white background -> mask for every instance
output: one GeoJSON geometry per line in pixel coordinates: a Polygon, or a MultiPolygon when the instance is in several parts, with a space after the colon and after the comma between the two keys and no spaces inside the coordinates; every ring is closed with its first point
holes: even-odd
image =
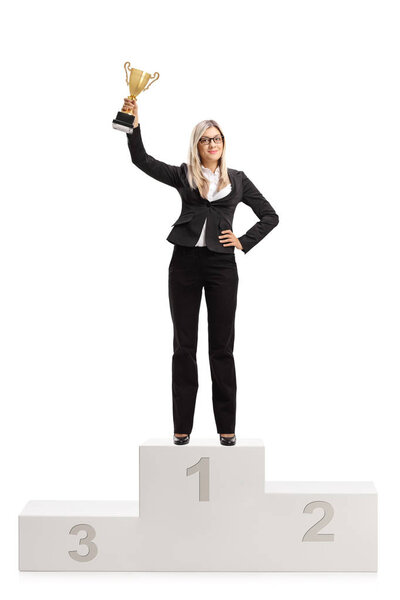
{"type": "MultiPolygon", "coordinates": [[[[193,598],[229,593],[232,598],[264,594],[275,598],[337,598],[338,594],[380,598],[396,596],[398,553],[398,459],[399,269],[399,3],[392,1],[256,1],[81,2],[6,2],[1,8],[1,381],[2,579],[6,598],[106,598],[170,592],[193,598]],[[110,126],[128,93],[123,66],[127,59],[136,67],[161,76],[138,100],[143,140],[148,153],[170,164],[186,163],[190,132],[200,119],[217,119],[226,135],[228,166],[244,171],[279,213],[281,223],[246,255],[236,250],[239,280],[235,351],[238,386],[236,437],[258,437],[266,442],[266,479],[308,481],[373,480],[379,493],[379,574],[131,573],[19,573],[17,561],[17,515],[30,499],[138,499],[138,445],[150,437],[172,438],[172,325],[168,301],[168,266],[173,248],[166,238],[181,209],[179,193],[142,173],[130,160],[125,134],[110,126]]],[[[198,364],[200,382],[192,437],[217,437],[211,402],[211,381],[207,350],[207,312],[203,295],[199,327],[198,364]]],[[[259,219],[243,203],[237,207],[232,231],[239,237],[259,219]]]]}

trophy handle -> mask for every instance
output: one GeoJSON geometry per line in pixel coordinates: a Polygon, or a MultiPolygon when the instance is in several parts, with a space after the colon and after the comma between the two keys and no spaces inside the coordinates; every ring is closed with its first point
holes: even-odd
{"type": "Polygon", "coordinates": [[[155,72],[154,75],[151,76],[151,80],[153,78],[156,78],[152,81],[141,91],[147,91],[152,84],[159,78],[159,73],[157,72],[155,72]]]}
{"type": "Polygon", "coordinates": [[[126,73],[126,82],[129,86],[129,84],[128,69],[132,70],[131,69],[130,66],[130,62],[128,61],[124,64],[124,68],[126,73]],[[127,66],[128,64],[128,67],[127,66]]]}

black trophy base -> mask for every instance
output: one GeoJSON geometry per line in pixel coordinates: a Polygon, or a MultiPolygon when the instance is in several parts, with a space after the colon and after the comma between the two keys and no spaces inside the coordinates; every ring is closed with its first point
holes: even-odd
{"type": "Polygon", "coordinates": [[[136,116],[123,112],[118,112],[116,119],[113,120],[112,125],[114,129],[120,130],[126,133],[133,133],[133,124],[136,116]]]}

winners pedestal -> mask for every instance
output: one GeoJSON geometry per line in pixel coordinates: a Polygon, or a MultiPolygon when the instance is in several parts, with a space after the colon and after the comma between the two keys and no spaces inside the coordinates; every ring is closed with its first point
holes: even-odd
{"type": "Polygon", "coordinates": [[[189,445],[175,446],[172,441],[155,439],[141,444],[139,454],[139,501],[30,501],[19,515],[19,570],[24,571],[370,571],[377,572],[377,492],[372,482],[265,482],[265,449],[261,440],[241,440],[233,447],[220,446],[219,440],[190,440],[189,445]]]}

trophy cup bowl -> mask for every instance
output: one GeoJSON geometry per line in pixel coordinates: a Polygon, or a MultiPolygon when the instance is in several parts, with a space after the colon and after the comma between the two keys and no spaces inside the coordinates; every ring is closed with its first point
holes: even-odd
{"type": "MultiPolygon", "coordinates": [[[[152,75],[146,72],[130,67],[130,62],[127,61],[124,65],[126,76],[126,82],[129,87],[130,94],[129,98],[136,100],[138,95],[143,91],[147,91],[152,84],[159,78],[159,73],[156,72],[152,75]]],[[[120,130],[126,133],[133,133],[133,125],[135,117],[131,111],[126,111],[122,110],[117,113],[117,117],[113,120],[112,125],[114,129],[120,130]]]]}

